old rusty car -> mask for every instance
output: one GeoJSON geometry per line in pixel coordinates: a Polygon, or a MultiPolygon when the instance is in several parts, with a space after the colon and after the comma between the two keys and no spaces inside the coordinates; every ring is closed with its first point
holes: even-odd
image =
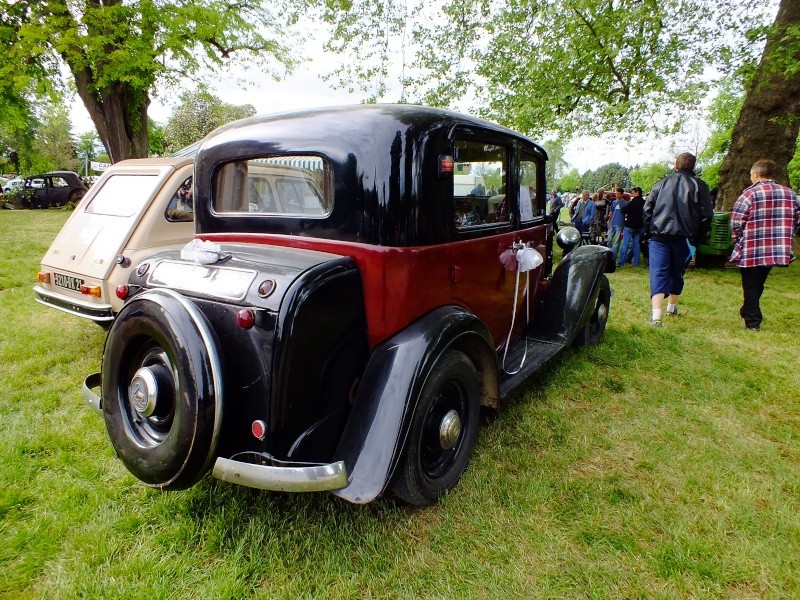
{"type": "Polygon", "coordinates": [[[553,228],[546,215],[545,150],[526,137],[491,123],[449,111],[406,105],[371,105],[252,117],[220,128],[204,139],[194,162],[196,252],[162,251],[138,263],[118,295],[127,299],[107,336],[100,373],[88,376],[83,387],[86,400],[103,415],[114,449],[127,468],[147,485],[162,489],[186,489],[210,471],[221,480],[269,491],[329,491],[350,502],[365,503],[389,493],[420,507],[432,503],[459,482],[475,444],[480,406],[494,407],[567,346],[598,344],[604,335],[611,294],[606,274],[615,267],[609,250],[594,245],[574,249],[553,269],[553,228]],[[454,172],[481,174],[485,189],[454,193],[454,172]],[[294,170],[296,176],[275,186],[265,185],[263,170],[271,164],[294,170]]]}
{"type": "Polygon", "coordinates": [[[87,187],[76,172],[68,171],[55,171],[43,174],[27,177],[20,187],[11,185],[6,198],[7,208],[31,209],[36,208],[53,208],[70,204],[75,206],[87,192],[87,187]]]}

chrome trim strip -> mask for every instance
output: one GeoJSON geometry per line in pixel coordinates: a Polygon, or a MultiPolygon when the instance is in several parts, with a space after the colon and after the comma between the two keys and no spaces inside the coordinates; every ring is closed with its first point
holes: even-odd
{"type": "Polygon", "coordinates": [[[110,322],[114,320],[111,304],[96,304],[75,299],[67,298],[56,294],[45,289],[40,286],[35,286],[33,290],[36,296],[35,300],[41,304],[76,316],[92,320],[98,322],[110,322]]]}
{"type": "Polygon", "coordinates": [[[304,492],[327,491],[343,488],[348,484],[346,468],[343,460],[328,464],[298,467],[268,466],[260,465],[223,458],[217,458],[212,473],[215,478],[231,483],[264,490],[287,492],[304,492]]]}
{"type": "Polygon", "coordinates": [[[103,412],[102,404],[102,400],[100,396],[92,391],[92,389],[100,387],[101,383],[101,372],[97,372],[87,376],[84,380],[83,387],[83,396],[86,403],[97,413],[102,416],[103,412]]]}
{"type": "Polygon", "coordinates": [[[185,308],[192,318],[202,338],[209,355],[215,399],[215,418],[212,439],[203,470],[208,468],[215,455],[221,430],[223,405],[223,385],[221,377],[222,369],[217,347],[213,342],[212,336],[205,324],[205,320],[196,305],[180,294],[172,290],[163,288],[149,290],[134,299],[148,299],[162,306],[159,296],[166,296],[175,299],[185,308]]]}
{"type": "Polygon", "coordinates": [[[147,274],[147,286],[151,289],[160,289],[175,290],[215,298],[220,298],[232,301],[240,301],[244,300],[258,273],[254,270],[211,264],[194,264],[193,262],[162,259],[153,264],[147,274]]]}

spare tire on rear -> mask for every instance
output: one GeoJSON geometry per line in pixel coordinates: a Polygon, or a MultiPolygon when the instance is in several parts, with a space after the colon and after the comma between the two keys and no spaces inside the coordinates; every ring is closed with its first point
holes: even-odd
{"type": "Polygon", "coordinates": [[[158,289],[145,292],[124,305],[110,330],[104,351],[102,369],[102,393],[104,418],[107,430],[118,456],[132,474],[150,486],[166,489],[182,489],[193,485],[209,470],[215,457],[222,416],[221,368],[217,350],[218,344],[205,317],[189,299],[170,290],[158,289]]]}

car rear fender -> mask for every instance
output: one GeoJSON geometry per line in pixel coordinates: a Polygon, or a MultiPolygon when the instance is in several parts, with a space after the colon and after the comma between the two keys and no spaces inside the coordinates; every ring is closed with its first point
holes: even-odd
{"type": "Polygon", "coordinates": [[[496,357],[488,330],[478,318],[458,307],[446,306],[432,311],[377,347],[371,356],[361,381],[352,410],[335,454],[336,460],[344,460],[349,476],[347,486],[332,493],[353,503],[367,503],[380,496],[390,482],[392,474],[403,452],[411,420],[420,392],[442,353],[449,348],[456,348],[468,355],[475,366],[481,386],[481,403],[495,406],[499,398],[496,357]]]}
{"type": "Polygon", "coordinates": [[[614,257],[611,250],[602,246],[590,245],[575,248],[560,261],[550,280],[542,304],[538,310],[528,335],[538,339],[556,341],[566,344],[570,343],[581,329],[588,323],[599,292],[599,283],[603,273],[615,271],[614,257]]]}

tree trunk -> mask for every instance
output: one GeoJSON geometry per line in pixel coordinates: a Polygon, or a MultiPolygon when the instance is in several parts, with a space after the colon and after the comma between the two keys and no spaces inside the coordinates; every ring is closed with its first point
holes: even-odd
{"type": "Polygon", "coordinates": [[[119,82],[112,88],[99,93],[93,90],[91,84],[91,73],[85,69],[77,69],[70,64],[76,84],[77,90],[94,124],[112,163],[129,158],[143,158],[148,156],[148,131],[147,110],[150,100],[148,95],[140,91],[135,91],[123,82],[119,82]]]}
{"type": "Polygon", "coordinates": [[[748,90],[737,122],[733,129],[730,149],[720,168],[717,206],[721,205],[723,210],[730,210],[743,189],[751,185],[749,173],[754,162],[761,159],[772,159],[778,166],[779,174],[777,178],[780,184],[788,185],[787,165],[794,155],[800,126],[800,70],[793,68],[800,60],[800,39],[791,29],[800,26],[800,3],[796,0],[781,0],[779,9],[772,31],[769,36],[756,73],[748,90]]]}

